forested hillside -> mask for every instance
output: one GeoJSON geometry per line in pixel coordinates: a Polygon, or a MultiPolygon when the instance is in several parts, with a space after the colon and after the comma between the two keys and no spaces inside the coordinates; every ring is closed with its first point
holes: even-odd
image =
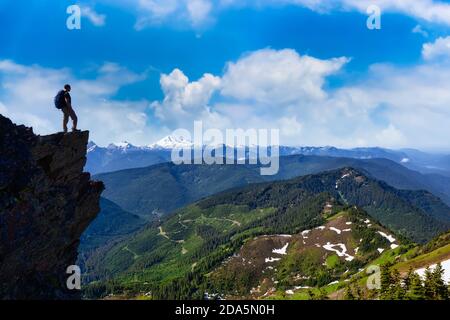
{"type": "MultiPolygon", "coordinates": [[[[325,281],[343,276],[337,270],[350,269],[357,272],[359,267],[382,252],[377,250],[393,249],[391,238],[388,234],[395,234],[395,240],[406,244],[410,240],[423,242],[450,228],[449,222],[443,222],[442,217],[450,217],[450,210],[437,198],[427,193],[412,191],[399,191],[382,182],[370,178],[360,171],[350,168],[297,178],[282,182],[256,184],[216,195],[179,210],[163,219],[161,224],[154,222],[129,239],[114,246],[108,251],[93,257],[86,263],[89,278],[102,280],[91,285],[85,294],[90,296],[114,293],[151,291],[154,298],[200,298],[217,285],[211,285],[212,277],[206,276],[221,266],[226,259],[238,253],[245,242],[264,235],[288,235],[297,237],[297,242],[300,246],[303,239],[298,236],[303,231],[322,226],[333,232],[349,229],[350,238],[332,238],[329,234],[317,235],[321,247],[328,244],[333,248],[342,242],[346,247],[346,254],[353,257],[352,261],[343,261],[345,269],[337,269],[326,276],[322,274],[309,284],[321,284],[325,281]],[[356,251],[359,239],[364,239],[359,246],[360,260],[356,251]],[[354,227],[344,228],[343,223],[355,223],[354,227]],[[108,275],[114,279],[108,281],[103,275],[108,275]],[[345,218],[334,220],[339,214],[345,218]],[[382,231],[384,236],[376,231],[382,231]]],[[[277,280],[281,290],[288,285],[302,286],[288,277],[277,280]]],[[[239,290],[246,290],[257,283],[249,278],[239,290]]],[[[279,274],[285,276],[294,272],[286,263],[287,273],[279,274]]],[[[230,294],[227,288],[218,294],[230,294]]],[[[228,288],[223,282],[220,287],[228,288]]],[[[338,251],[345,257],[343,250],[338,251]]],[[[283,243],[276,243],[282,248],[283,243]]]]}

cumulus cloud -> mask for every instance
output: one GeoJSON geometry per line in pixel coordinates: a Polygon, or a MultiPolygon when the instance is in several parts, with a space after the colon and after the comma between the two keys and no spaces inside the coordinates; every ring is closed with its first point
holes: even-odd
{"type": "Polygon", "coordinates": [[[423,45],[422,55],[425,60],[433,60],[441,58],[446,59],[450,58],[450,36],[444,38],[440,37],[433,42],[431,43],[427,43],[423,45]]]}
{"type": "Polygon", "coordinates": [[[80,128],[90,130],[92,139],[101,144],[106,145],[111,142],[126,140],[144,144],[154,141],[154,131],[147,123],[147,119],[145,113],[148,107],[148,101],[121,101],[113,98],[119,89],[123,86],[142,80],[146,75],[134,73],[116,64],[107,63],[97,68],[97,76],[92,79],[80,79],[73,74],[70,69],[55,69],[47,68],[36,65],[29,66],[21,65],[9,60],[0,60],[0,112],[18,123],[33,127],[34,131],[39,134],[49,134],[62,130],[62,113],[53,106],[53,98],[65,83],[71,83],[73,104],[78,115],[80,128]]]}
{"type": "Polygon", "coordinates": [[[448,85],[450,81],[450,66],[443,62],[423,63],[414,67],[399,67],[385,64],[373,65],[367,75],[356,84],[330,88],[325,85],[329,76],[343,69],[348,59],[344,57],[323,60],[298,54],[293,50],[281,50],[264,49],[244,55],[239,60],[228,63],[222,76],[207,75],[191,83],[181,70],[176,69],[170,75],[162,75],[161,83],[166,99],[152,103],[162,121],[178,128],[192,128],[193,120],[203,120],[206,126],[220,129],[233,128],[279,128],[282,143],[293,145],[333,145],[343,147],[367,146],[448,148],[447,137],[450,133],[447,125],[450,121],[450,91],[448,85]],[[189,87],[198,87],[199,97],[191,100],[189,87]]]}
{"type": "Polygon", "coordinates": [[[340,147],[366,146],[448,148],[450,113],[450,64],[447,58],[446,37],[424,45],[423,61],[415,66],[398,66],[386,64],[373,65],[365,76],[360,78],[357,83],[331,86],[327,85],[330,76],[343,71],[349,59],[345,57],[333,57],[322,59],[302,55],[291,49],[278,50],[263,49],[248,53],[237,60],[228,62],[220,76],[206,73],[198,79],[190,79],[180,68],[160,76],[160,83],[164,98],[160,101],[122,101],[113,98],[121,87],[144,79],[146,75],[133,72],[120,65],[108,62],[98,67],[94,78],[81,79],[73,75],[70,69],[53,69],[36,66],[21,65],[9,60],[0,60],[0,112],[7,115],[17,122],[33,126],[38,133],[44,134],[61,130],[61,113],[52,106],[52,98],[65,82],[73,84],[73,103],[79,115],[81,128],[90,128],[93,138],[103,144],[125,140],[138,144],[147,144],[178,128],[192,129],[194,120],[203,120],[205,128],[230,129],[248,129],[253,128],[280,129],[281,143],[292,145],[334,145],[340,147]]]}
{"type": "Polygon", "coordinates": [[[175,69],[169,74],[162,74],[160,81],[161,87],[165,96],[163,102],[155,102],[152,104],[156,117],[170,125],[174,125],[178,123],[191,120],[200,113],[206,115],[209,111],[208,103],[212,95],[220,87],[221,79],[211,74],[204,74],[203,77],[196,81],[190,82],[187,76],[180,69],[175,69]]]}
{"type": "Polygon", "coordinates": [[[319,100],[325,98],[326,94],[322,88],[325,78],[341,69],[344,64],[348,62],[348,59],[344,57],[327,60],[322,60],[307,56],[300,56],[296,51],[288,49],[278,51],[271,49],[264,49],[252,53],[245,56],[235,63],[231,62],[227,66],[225,74],[223,78],[223,86],[221,91],[224,96],[229,96],[241,100],[253,100],[265,103],[288,103],[303,100],[319,100]]]}

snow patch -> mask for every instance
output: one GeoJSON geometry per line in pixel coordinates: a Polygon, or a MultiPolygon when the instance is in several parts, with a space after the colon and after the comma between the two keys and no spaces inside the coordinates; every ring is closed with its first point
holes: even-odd
{"type": "Polygon", "coordinates": [[[338,229],[334,227],[330,227],[329,229],[336,232],[337,234],[341,234],[341,230],[338,229]]]}
{"type": "Polygon", "coordinates": [[[294,291],[292,290],[286,290],[286,294],[291,295],[295,294],[294,293],[294,291]]]}
{"type": "Polygon", "coordinates": [[[282,255],[286,255],[288,253],[286,253],[289,243],[286,243],[286,245],[280,249],[273,249],[272,252],[278,254],[282,255]]]}
{"type": "Polygon", "coordinates": [[[410,161],[410,159],[408,158],[404,158],[399,162],[404,163],[409,163],[410,161]]]}
{"type": "Polygon", "coordinates": [[[322,247],[326,250],[335,252],[339,257],[345,257],[345,260],[347,261],[351,261],[355,258],[354,257],[348,254],[347,251],[346,245],[341,243],[335,244],[331,244],[329,241],[327,244],[322,247]],[[335,247],[338,247],[342,250],[335,249],[335,247]]]}
{"type": "Polygon", "coordinates": [[[271,257],[269,258],[265,258],[265,263],[269,263],[274,262],[281,260],[281,258],[275,258],[271,257]]]}
{"type": "MultiPolygon", "coordinates": [[[[444,261],[442,261],[441,264],[444,270],[443,280],[448,284],[450,284],[450,259],[444,261]]],[[[423,279],[425,279],[425,272],[426,268],[421,268],[414,271],[423,279]]],[[[432,271],[436,268],[437,264],[436,264],[429,266],[430,270],[431,271],[432,271]]]]}
{"type": "Polygon", "coordinates": [[[396,239],[391,235],[389,235],[383,232],[379,231],[378,232],[381,236],[385,238],[390,242],[392,243],[396,241],[396,239]]]}

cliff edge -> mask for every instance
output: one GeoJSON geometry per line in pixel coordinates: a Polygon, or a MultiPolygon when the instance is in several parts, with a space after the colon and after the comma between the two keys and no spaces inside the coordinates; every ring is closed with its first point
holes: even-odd
{"type": "Polygon", "coordinates": [[[101,193],[104,189],[103,183],[91,181],[89,173],[84,173],[83,169],[86,162],[86,151],[89,135],[88,131],[66,134],[60,133],[47,136],[36,136],[30,128],[15,125],[8,119],[0,115],[0,299],[80,299],[80,291],[68,289],[66,283],[69,276],[66,271],[69,266],[75,265],[80,236],[100,211],[99,202],[101,193]]]}

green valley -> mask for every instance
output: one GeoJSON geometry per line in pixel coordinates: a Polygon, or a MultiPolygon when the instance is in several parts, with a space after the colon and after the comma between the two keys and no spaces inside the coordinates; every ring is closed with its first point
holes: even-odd
{"type": "MultiPolygon", "coordinates": [[[[425,242],[450,228],[449,223],[442,218],[450,216],[450,209],[437,198],[423,191],[401,191],[366,176],[363,172],[350,168],[315,174],[286,181],[261,183],[224,192],[189,205],[145,226],[141,231],[86,260],[87,279],[93,280],[85,291],[86,297],[94,298],[110,296],[135,297],[143,294],[154,299],[194,299],[226,297],[275,298],[280,294],[295,297],[305,291],[326,287],[327,295],[341,287],[370,262],[380,258],[388,252],[399,250],[414,242],[425,242]]],[[[314,294],[323,294],[323,290],[314,294]]]]}

